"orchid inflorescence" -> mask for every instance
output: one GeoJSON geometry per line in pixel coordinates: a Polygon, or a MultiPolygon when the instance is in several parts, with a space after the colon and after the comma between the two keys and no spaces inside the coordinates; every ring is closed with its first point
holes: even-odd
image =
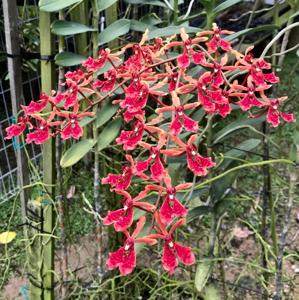
{"type": "Polygon", "coordinates": [[[113,225],[116,231],[125,233],[124,245],[118,250],[109,254],[107,265],[110,270],[118,267],[122,275],[130,274],[136,265],[135,243],[156,244],[158,239],[164,241],[162,264],[165,270],[173,274],[180,260],[184,265],[191,265],[196,261],[191,249],[175,241],[174,230],[185,224],[187,209],[178,199],[177,193],[191,188],[192,183],[181,183],[174,187],[167,166],[169,158],[181,156],[186,158],[188,169],[196,176],[206,176],[209,168],[215,167],[215,163],[211,158],[199,153],[199,149],[203,149],[204,130],[192,116],[200,107],[208,116],[219,115],[224,118],[231,113],[232,107],[240,107],[242,111],[248,111],[250,117],[254,118],[266,114],[266,121],[276,127],[282,119],[288,122],[294,122],[293,114],[282,112],[280,108],[287,97],[272,99],[265,94],[273,84],[278,82],[279,78],[270,71],[271,64],[260,58],[254,58],[251,47],[243,54],[233,49],[230,42],[223,36],[232,34],[232,32],[219,29],[215,23],[211,31],[199,31],[193,39],[182,29],[179,42],[175,35],[165,39],[157,38],[151,43],[147,42],[147,32],[139,44],[128,44],[119,51],[112,54],[109,49],[100,50],[98,57],[85,60],[80,69],[65,74],[65,92],[61,93],[43,94],[40,100],[31,102],[28,106],[22,106],[22,111],[17,122],[6,129],[8,139],[21,135],[27,128],[31,131],[26,135],[26,143],[44,144],[50,137],[60,135],[63,140],[71,138],[79,139],[84,132],[79,122],[82,118],[94,116],[93,108],[101,102],[114,95],[117,90],[122,89],[126,97],[112,101],[115,105],[119,105],[119,113],[126,124],[126,129],[122,131],[116,141],[126,152],[125,157],[128,163],[123,167],[122,174],[108,174],[101,182],[110,185],[112,190],[123,197],[121,209],[109,211],[102,223],[106,225],[113,225]],[[146,222],[146,217],[142,216],[136,224],[135,230],[130,233],[134,218],[135,207],[152,215],[151,227],[147,235],[139,237],[140,233],[146,222]],[[134,177],[140,177],[143,190],[133,198],[129,192],[134,177]],[[145,202],[146,198],[152,194],[158,194],[156,203],[145,202]],[[190,68],[197,64],[200,68],[198,75],[191,75],[190,68]],[[46,119],[42,111],[50,104],[52,108],[46,119]],[[98,75],[107,64],[111,67],[102,75],[98,75]],[[173,56],[178,49],[182,50],[180,54],[173,56]],[[122,62],[125,53],[129,57],[122,62]],[[197,99],[191,96],[197,93],[197,99]],[[144,152],[148,157],[144,159],[144,152]]]}

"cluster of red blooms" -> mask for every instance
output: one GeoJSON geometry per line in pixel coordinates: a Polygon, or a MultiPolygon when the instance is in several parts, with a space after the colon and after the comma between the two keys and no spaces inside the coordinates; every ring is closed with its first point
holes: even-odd
{"type": "Polygon", "coordinates": [[[175,239],[174,231],[185,223],[187,210],[178,198],[177,192],[190,188],[193,183],[183,183],[173,187],[167,167],[167,158],[181,156],[186,158],[188,168],[196,176],[206,176],[209,169],[216,165],[211,158],[199,153],[199,145],[204,135],[196,120],[192,119],[192,113],[201,106],[208,115],[219,115],[223,118],[230,114],[232,104],[239,106],[244,111],[249,111],[250,118],[266,114],[266,120],[276,128],[282,119],[288,122],[294,121],[293,115],[281,111],[280,106],[286,98],[269,99],[264,92],[280,79],[270,71],[271,65],[263,59],[254,58],[250,47],[244,55],[233,49],[224,36],[232,33],[219,29],[215,23],[212,30],[198,32],[195,38],[190,38],[183,29],[180,41],[175,40],[176,35],[165,39],[156,38],[153,43],[146,43],[146,33],[139,44],[129,44],[120,51],[112,54],[108,49],[100,50],[98,58],[89,58],[82,64],[82,68],[65,74],[65,92],[60,94],[42,95],[41,99],[22,107],[23,116],[19,117],[17,122],[6,129],[8,138],[19,136],[27,128],[31,129],[26,138],[26,143],[42,144],[52,136],[60,134],[62,139],[81,138],[83,130],[78,122],[84,117],[93,115],[90,111],[92,107],[109,97],[118,89],[122,87],[125,97],[114,101],[126,124],[126,128],[115,141],[126,151],[127,165],[123,167],[122,174],[110,174],[101,180],[103,184],[109,184],[112,190],[123,197],[121,203],[122,207],[115,211],[109,211],[103,222],[106,225],[113,225],[116,231],[122,231],[125,236],[123,246],[118,250],[109,254],[107,265],[110,270],[118,267],[122,275],[130,274],[136,265],[135,243],[156,244],[158,239],[163,241],[162,265],[167,272],[174,273],[179,261],[186,265],[191,265],[196,261],[191,248],[178,243],[175,239]],[[134,219],[134,207],[148,212],[152,217],[150,232],[146,236],[140,237],[140,233],[146,221],[145,215],[140,218],[134,231],[130,230],[134,219]],[[134,198],[129,192],[133,177],[140,177],[146,183],[142,191],[134,198]],[[155,204],[144,201],[150,193],[157,193],[157,200],[155,204]],[[191,76],[189,70],[192,65],[200,65],[199,75],[191,76]],[[112,67],[102,76],[95,76],[108,62],[112,67]],[[48,104],[52,104],[52,112],[44,118],[43,110],[48,104]],[[238,72],[242,72],[241,81],[229,79],[238,72]],[[120,58],[127,51],[132,53],[122,64],[120,58]],[[181,54],[174,56],[171,50],[182,49],[181,54]],[[83,101],[87,101],[87,109],[79,109],[83,101]],[[186,96],[197,94],[196,98],[186,96]],[[156,115],[151,114],[154,108],[156,115]]]}

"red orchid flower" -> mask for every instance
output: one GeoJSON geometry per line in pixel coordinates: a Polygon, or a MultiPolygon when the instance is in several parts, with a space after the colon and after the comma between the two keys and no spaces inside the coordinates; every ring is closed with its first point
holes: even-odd
{"type": "Polygon", "coordinates": [[[106,217],[104,218],[103,223],[105,225],[109,225],[113,224],[115,231],[124,231],[132,225],[133,221],[133,212],[134,214],[133,208],[135,207],[139,208],[148,212],[152,212],[155,210],[155,206],[149,203],[145,202],[140,202],[140,200],[147,196],[147,191],[143,191],[139,193],[139,195],[132,199],[131,195],[125,191],[116,190],[117,193],[126,197],[122,200],[123,206],[122,208],[114,211],[109,211],[106,217]]]}
{"type": "Polygon", "coordinates": [[[175,92],[171,92],[173,102],[173,106],[167,106],[160,108],[156,109],[156,113],[161,114],[161,113],[173,111],[175,115],[170,125],[170,133],[174,135],[176,135],[180,134],[183,128],[190,132],[194,132],[194,133],[198,131],[198,122],[195,121],[189,117],[183,111],[195,108],[200,104],[198,102],[185,104],[186,105],[181,105],[179,98],[175,92]]]}
{"type": "Polygon", "coordinates": [[[42,93],[39,100],[35,101],[31,101],[28,106],[25,106],[21,105],[22,108],[26,114],[26,115],[30,115],[36,113],[41,112],[47,105],[49,103],[50,97],[44,93],[42,93]]]}
{"type": "Polygon", "coordinates": [[[61,85],[65,85],[67,88],[65,92],[61,94],[64,98],[64,107],[66,110],[78,103],[78,94],[84,95],[84,99],[86,97],[84,94],[90,95],[95,93],[96,92],[92,89],[88,87],[91,83],[93,79],[92,75],[87,77],[85,73],[82,74],[78,72],[77,74],[70,74],[66,77],[66,81],[61,85]]]}
{"type": "Polygon", "coordinates": [[[64,140],[71,138],[77,139],[78,140],[83,134],[83,129],[80,125],[79,122],[83,117],[87,117],[87,116],[91,117],[94,116],[94,112],[86,112],[78,113],[79,109],[79,104],[75,103],[73,112],[57,112],[56,114],[59,116],[63,117],[67,120],[66,124],[62,130],[61,131],[61,138],[64,140]]]}
{"type": "Polygon", "coordinates": [[[131,150],[135,148],[139,141],[141,141],[144,131],[145,126],[143,122],[139,120],[137,120],[134,124],[133,126],[134,130],[128,131],[122,130],[120,135],[116,140],[117,143],[119,144],[123,144],[123,149],[126,150],[131,150]]]}
{"type": "Polygon", "coordinates": [[[267,114],[266,119],[268,123],[272,124],[273,127],[277,127],[280,123],[280,118],[287,122],[295,122],[295,119],[293,114],[291,113],[286,113],[279,111],[279,106],[282,102],[286,100],[286,97],[283,97],[272,100],[268,100],[270,101],[268,104],[268,110],[267,114]]]}
{"type": "Polygon", "coordinates": [[[213,29],[213,31],[203,31],[198,33],[197,35],[199,36],[208,35],[212,35],[212,39],[208,42],[206,44],[208,48],[208,52],[210,53],[214,53],[220,48],[224,51],[226,52],[231,50],[231,43],[228,41],[224,40],[221,36],[222,35],[229,35],[233,33],[232,31],[225,30],[221,30],[217,25],[216,23],[213,23],[212,27],[213,29]]]}
{"type": "Polygon", "coordinates": [[[32,126],[28,119],[28,117],[24,116],[25,117],[21,116],[22,117],[19,117],[16,123],[11,125],[5,129],[7,136],[6,135],[5,139],[11,139],[14,137],[20,136],[25,130],[28,124],[30,129],[32,126]]]}
{"type": "MultiPolygon", "coordinates": [[[[249,71],[250,76],[251,74],[252,80],[256,86],[266,85],[266,82],[273,83],[271,84],[279,82],[279,78],[276,76],[274,72],[270,73],[264,73],[263,70],[267,70],[271,69],[271,64],[260,58],[259,59],[255,59],[253,58],[253,54],[251,52],[250,54],[246,52],[244,57],[239,59],[239,63],[243,64],[249,71]]],[[[243,66],[238,67],[241,69],[242,67],[243,66]]],[[[249,52],[252,49],[250,48],[249,52]]]]}
{"type": "MultiPolygon", "coordinates": [[[[36,144],[44,144],[48,139],[54,135],[53,133],[50,133],[50,128],[63,124],[62,123],[61,121],[53,121],[53,120],[57,113],[56,109],[54,107],[54,109],[50,114],[47,120],[44,119],[37,115],[32,114],[31,118],[35,119],[37,121],[38,125],[36,128],[36,130],[32,132],[27,134],[25,142],[29,144],[29,143],[33,142],[36,144]]],[[[36,126],[32,126],[33,129],[36,126]]]]}
{"type": "Polygon", "coordinates": [[[148,185],[145,187],[146,191],[150,191],[154,190],[159,191],[166,194],[164,196],[164,201],[159,210],[160,215],[161,219],[164,224],[169,225],[173,221],[174,217],[185,217],[187,214],[187,210],[180,202],[176,197],[176,192],[182,190],[190,188],[192,185],[192,183],[186,183],[180,184],[174,187],[172,187],[171,183],[171,179],[167,172],[165,172],[164,179],[163,177],[166,187],[155,185],[148,185]]]}
{"type": "Polygon", "coordinates": [[[163,177],[164,171],[164,167],[162,162],[161,159],[160,152],[161,154],[161,149],[165,144],[165,134],[163,134],[163,131],[159,129],[152,126],[151,125],[152,130],[160,133],[160,137],[157,146],[153,146],[147,143],[141,141],[139,144],[142,147],[148,150],[150,153],[149,158],[144,161],[137,161],[136,164],[136,170],[139,172],[145,172],[150,166],[151,175],[151,179],[160,182],[163,177]]]}
{"type": "Polygon", "coordinates": [[[97,58],[88,57],[82,64],[82,66],[86,68],[88,72],[95,72],[100,69],[104,66],[107,60],[109,55],[109,51],[107,49],[103,49],[101,50],[100,50],[97,58]]]}
{"type": "Polygon", "coordinates": [[[181,36],[183,40],[183,53],[179,56],[177,58],[177,63],[179,68],[187,68],[190,64],[190,57],[191,57],[194,63],[197,64],[201,64],[205,63],[206,60],[205,53],[200,51],[201,52],[196,52],[192,47],[192,45],[202,42],[206,40],[206,38],[202,37],[193,39],[189,38],[189,36],[185,31],[183,28],[181,31],[181,36]]]}
{"type": "Polygon", "coordinates": [[[210,157],[204,157],[202,156],[197,152],[198,150],[197,146],[194,143],[197,136],[198,135],[192,135],[189,139],[187,143],[186,150],[187,161],[188,167],[195,175],[200,176],[206,176],[208,171],[206,170],[208,169],[215,166],[216,165],[212,160],[210,157]]]}
{"type": "Polygon", "coordinates": [[[145,236],[146,237],[136,238],[139,234],[144,226],[146,220],[144,216],[142,216],[137,223],[136,228],[131,236],[128,231],[124,231],[126,238],[124,244],[121,248],[114,252],[110,253],[106,264],[109,270],[116,269],[114,268],[119,268],[121,275],[128,275],[133,271],[136,266],[136,260],[135,243],[144,243],[149,245],[153,245],[157,243],[156,239],[145,236]]]}
{"type": "Polygon", "coordinates": [[[224,91],[220,89],[212,91],[210,91],[206,92],[209,94],[209,99],[210,99],[213,106],[213,113],[221,115],[223,118],[227,116],[231,111],[231,109],[228,97],[230,96],[230,93],[228,91],[224,91]]]}
{"type": "Polygon", "coordinates": [[[152,234],[147,237],[151,238],[160,239],[164,240],[164,246],[162,258],[162,264],[164,268],[169,274],[173,274],[175,270],[178,265],[179,261],[186,265],[192,265],[196,262],[195,257],[190,247],[184,246],[174,240],[173,232],[179,227],[185,225],[186,221],[185,219],[181,219],[172,225],[169,231],[167,231],[164,225],[161,220],[158,212],[156,212],[154,216],[157,224],[159,228],[156,228],[157,234],[152,234]]]}
{"type": "Polygon", "coordinates": [[[149,89],[147,85],[147,84],[139,82],[137,78],[134,79],[137,79],[137,82],[133,81],[125,90],[125,95],[126,95],[124,100],[120,102],[120,107],[125,108],[130,112],[133,113],[137,112],[144,108],[147,102],[148,97],[149,93],[149,89]]]}
{"type": "Polygon", "coordinates": [[[130,166],[125,166],[124,165],[122,174],[115,174],[109,173],[106,177],[102,179],[102,184],[110,184],[111,186],[111,191],[116,190],[125,190],[130,186],[133,175],[135,175],[140,177],[145,180],[149,179],[147,175],[146,175],[142,172],[137,170],[136,166],[131,155],[126,155],[126,159],[130,164],[130,166]]]}
{"type": "Polygon", "coordinates": [[[104,73],[104,76],[105,80],[99,80],[99,79],[94,82],[92,86],[94,87],[92,88],[100,88],[100,91],[103,92],[107,92],[111,91],[114,87],[116,82],[117,82],[117,73],[115,69],[112,69],[104,73]]]}
{"type": "Polygon", "coordinates": [[[272,86],[270,85],[264,85],[256,87],[255,86],[252,81],[252,77],[249,75],[247,79],[247,86],[243,86],[238,84],[234,84],[232,85],[232,89],[241,92],[235,92],[231,93],[231,96],[235,96],[242,97],[242,99],[238,102],[237,103],[241,108],[243,111],[247,111],[253,107],[257,107],[262,108],[265,104],[259,100],[256,96],[255,92],[265,91],[263,90],[268,89],[272,86]],[[244,91],[246,92],[248,93],[244,93],[244,91]]]}

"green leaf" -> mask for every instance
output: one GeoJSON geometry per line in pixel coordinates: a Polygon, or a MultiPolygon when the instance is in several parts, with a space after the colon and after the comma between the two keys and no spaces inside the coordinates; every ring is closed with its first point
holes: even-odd
{"type": "Polygon", "coordinates": [[[111,101],[107,102],[106,102],[101,109],[97,114],[96,119],[96,124],[97,128],[103,125],[113,117],[113,116],[119,108],[119,106],[111,103],[113,102],[111,101]]]}
{"type": "Polygon", "coordinates": [[[94,31],[95,30],[91,28],[83,24],[82,24],[75,22],[65,21],[59,20],[52,23],[51,28],[51,32],[57,35],[61,35],[63,36],[77,34],[90,31],[94,31]]]}
{"type": "Polygon", "coordinates": [[[254,127],[252,126],[260,124],[265,120],[265,116],[264,116],[254,119],[243,119],[235,121],[231,123],[218,132],[214,135],[214,139],[213,144],[216,144],[232,133],[241,129],[247,128],[251,128],[254,129],[254,127]]]}
{"type": "Polygon", "coordinates": [[[152,13],[148,14],[147,14],[140,19],[140,21],[144,23],[149,25],[154,26],[161,23],[163,21],[156,15],[158,14],[152,13]]]}
{"type": "Polygon", "coordinates": [[[128,4],[140,4],[145,5],[145,4],[157,6],[163,7],[167,7],[166,4],[161,1],[155,0],[126,0],[124,1],[128,4]]]}
{"type": "Polygon", "coordinates": [[[195,277],[195,286],[198,291],[201,292],[205,286],[209,278],[211,271],[212,271],[213,263],[208,261],[202,261],[204,262],[200,262],[197,266],[195,277]]]}
{"type": "Polygon", "coordinates": [[[97,8],[98,12],[100,12],[108,8],[113,5],[113,4],[117,2],[117,0],[97,0],[97,8]]]}
{"type": "Polygon", "coordinates": [[[110,25],[103,31],[99,34],[99,45],[102,45],[111,41],[129,32],[130,28],[130,24],[131,24],[130,20],[126,19],[121,19],[116,21],[110,25]]]}
{"type": "Polygon", "coordinates": [[[187,218],[187,223],[190,222],[195,219],[202,215],[208,215],[211,211],[211,207],[207,205],[200,205],[202,206],[198,206],[190,210],[189,208],[187,218]]]}
{"type": "Polygon", "coordinates": [[[215,284],[210,284],[205,287],[205,291],[204,300],[221,300],[221,296],[219,290],[215,284]]]}
{"type": "Polygon", "coordinates": [[[79,65],[87,58],[85,56],[70,52],[59,52],[55,57],[55,63],[60,66],[65,66],[63,67],[79,65]]]}
{"type": "Polygon", "coordinates": [[[39,7],[41,11],[49,12],[53,12],[61,10],[77,3],[83,0],[40,0],[39,3],[39,7]]]}
{"type": "Polygon", "coordinates": [[[104,149],[113,142],[118,135],[119,132],[122,125],[122,120],[121,118],[117,118],[110,122],[108,124],[103,130],[98,137],[98,141],[97,150],[100,151],[104,149]]]}
{"type": "Polygon", "coordinates": [[[224,10],[225,10],[238,3],[242,1],[240,0],[229,0],[225,1],[220,4],[216,7],[215,8],[213,11],[214,14],[216,15],[223,11],[224,10]]]}
{"type": "Polygon", "coordinates": [[[6,244],[10,243],[14,238],[15,240],[16,234],[16,232],[6,231],[8,232],[4,232],[0,234],[0,244],[6,244]]]}
{"type": "Polygon", "coordinates": [[[72,145],[63,155],[60,162],[61,167],[64,168],[74,165],[76,163],[86,155],[92,148],[96,143],[96,140],[90,139],[84,139],[72,145]]]}
{"type": "Polygon", "coordinates": [[[94,120],[95,120],[95,117],[86,117],[82,118],[79,122],[80,126],[83,127],[84,127],[89,124],[94,120]]]}
{"type": "Polygon", "coordinates": [[[200,122],[201,122],[201,121],[206,114],[205,110],[202,108],[198,109],[196,109],[194,113],[192,113],[190,117],[194,120],[200,122]]]}
{"type": "MultiPolygon", "coordinates": [[[[242,157],[246,155],[247,155],[246,151],[250,151],[257,147],[261,142],[261,140],[252,138],[253,139],[249,139],[237,145],[237,146],[235,147],[239,149],[232,149],[224,153],[224,156],[228,156],[236,158],[242,157]]],[[[234,161],[234,160],[228,158],[228,159],[225,158],[223,162],[220,165],[221,169],[226,169],[230,164],[230,163],[234,161]]]]}
{"type": "Polygon", "coordinates": [[[156,28],[157,27],[153,26],[147,24],[140,21],[135,20],[131,20],[130,27],[130,29],[138,32],[145,32],[147,28],[148,29],[151,30],[155,30],[156,28]]]}
{"type": "Polygon", "coordinates": [[[157,37],[166,37],[170,36],[174,34],[179,34],[181,30],[181,28],[185,28],[186,32],[189,33],[193,33],[198,32],[201,30],[199,29],[200,28],[181,25],[182,26],[170,26],[156,29],[150,32],[149,33],[148,37],[149,39],[153,39],[157,37]]]}
{"type": "Polygon", "coordinates": [[[210,194],[212,201],[212,203],[216,203],[218,201],[222,199],[227,195],[227,191],[233,184],[238,174],[237,172],[232,172],[234,173],[230,173],[223,177],[212,183],[211,188],[210,194]]]}
{"type": "Polygon", "coordinates": [[[225,38],[226,40],[231,41],[244,35],[256,32],[263,31],[269,31],[269,32],[273,31],[273,30],[278,28],[277,26],[273,25],[263,25],[254,28],[250,28],[239,31],[233,34],[229,35],[226,37],[225,38]]]}

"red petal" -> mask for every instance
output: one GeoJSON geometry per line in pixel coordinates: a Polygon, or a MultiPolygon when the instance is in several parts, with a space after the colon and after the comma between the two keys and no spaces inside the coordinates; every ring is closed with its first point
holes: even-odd
{"type": "Polygon", "coordinates": [[[120,273],[123,275],[127,275],[131,273],[134,269],[136,266],[136,253],[133,246],[131,246],[131,248],[127,252],[126,256],[123,261],[119,266],[120,273]]]}
{"type": "Polygon", "coordinates": [[[280,121],[279,117],[279,113],[276,109],[275,111],[272,107],[269,107],[268,112],[266,118],[267,122],[273,125],[273,127],[277,127],[279,125],[280,121]]]}
{"type": "Polygon", "coordinates": [[[71,123],[71,122],[63,129],[61,133],[61,137],[63,140],[68,139],[72,137],[76,139],[79,139],[83,134],[83,130],[82,128],[76,120],[74,123],[71,123]]]}
{"type": "Polygon", "coordinates": [[[296,121],[293,114],[287,113],[283,113],[281,112],[280,114],[283,119],[287,122],[294,122],[296,121]]]}
{"type": "Polygon", "coordinates": [[[184,122],[183,124],[187,131],[191,132],[195,132],[195,134],[198,130],[198,123],[189,117],[185,115],[184,116],[184,122]]]}
{"type": "Polygon", "coordinates": [[[173,250],[173,248],[170,248],[167,241],[165,241],[162,258],[162,264],[165,270],[171,274],[174,273],[176,266],[177,268],[178,262],[178,261],[175,254],[173,250]]]}
{"type": "Polygon", "coordinates": [[[172,122],[170,126],[170,128],[171,134],[176,135],[180,134],[180,133],[182,129],[182,124],[179,117],[177,115],[172,122]]]}
{"type": "Polygon", "coordinates": [[[45,127],[43,130],[39,129],[33,132],[28,134],[26,138],[26,143],[30,143],[33,142],[36,144],[42,144],[46,142],[50,137],[49,131],[48,127],[45,127]]]}
{"type": "Polygon", "coordinates": [[[202,52],[195,52],[192,56],[192,58],[195,64],[201,64],[205,62],[205,54],[202,52]]]}
{"type": "Polygon", "coordinates": [[[189,56],[187,53],[188,52],[184,52],[183,54],[177,57],[177,62],[179,67],[182,68],[186,68],[190,65],[190,61],[189,56]]]}
{"type": "Polygon", "coordinates": [[[162,179],[164,171],[164,168],[159,156],[157,156],[154,162],[151,166],[150,171],[151,169],[152,179],[156,181],[160,181],[162,179]]]}
{"type": "Polygon", "coordinates": [[[178,243],[174,243],[174,247],[179,258],[182,263],[186,265],[191,265],[195,263],[195,257],[190,247],[184,246],[178,243]]]}
{"type": "Polygon", "coordinates": [[[111,270],[119,266],[122,262],[125,255],[125,251],[124,247],[122,247],[120,248],[114,252],[110,253],[109,253],[108,257],[109,256],[107,261],[106,264],[109,270],[111,270]]]}

